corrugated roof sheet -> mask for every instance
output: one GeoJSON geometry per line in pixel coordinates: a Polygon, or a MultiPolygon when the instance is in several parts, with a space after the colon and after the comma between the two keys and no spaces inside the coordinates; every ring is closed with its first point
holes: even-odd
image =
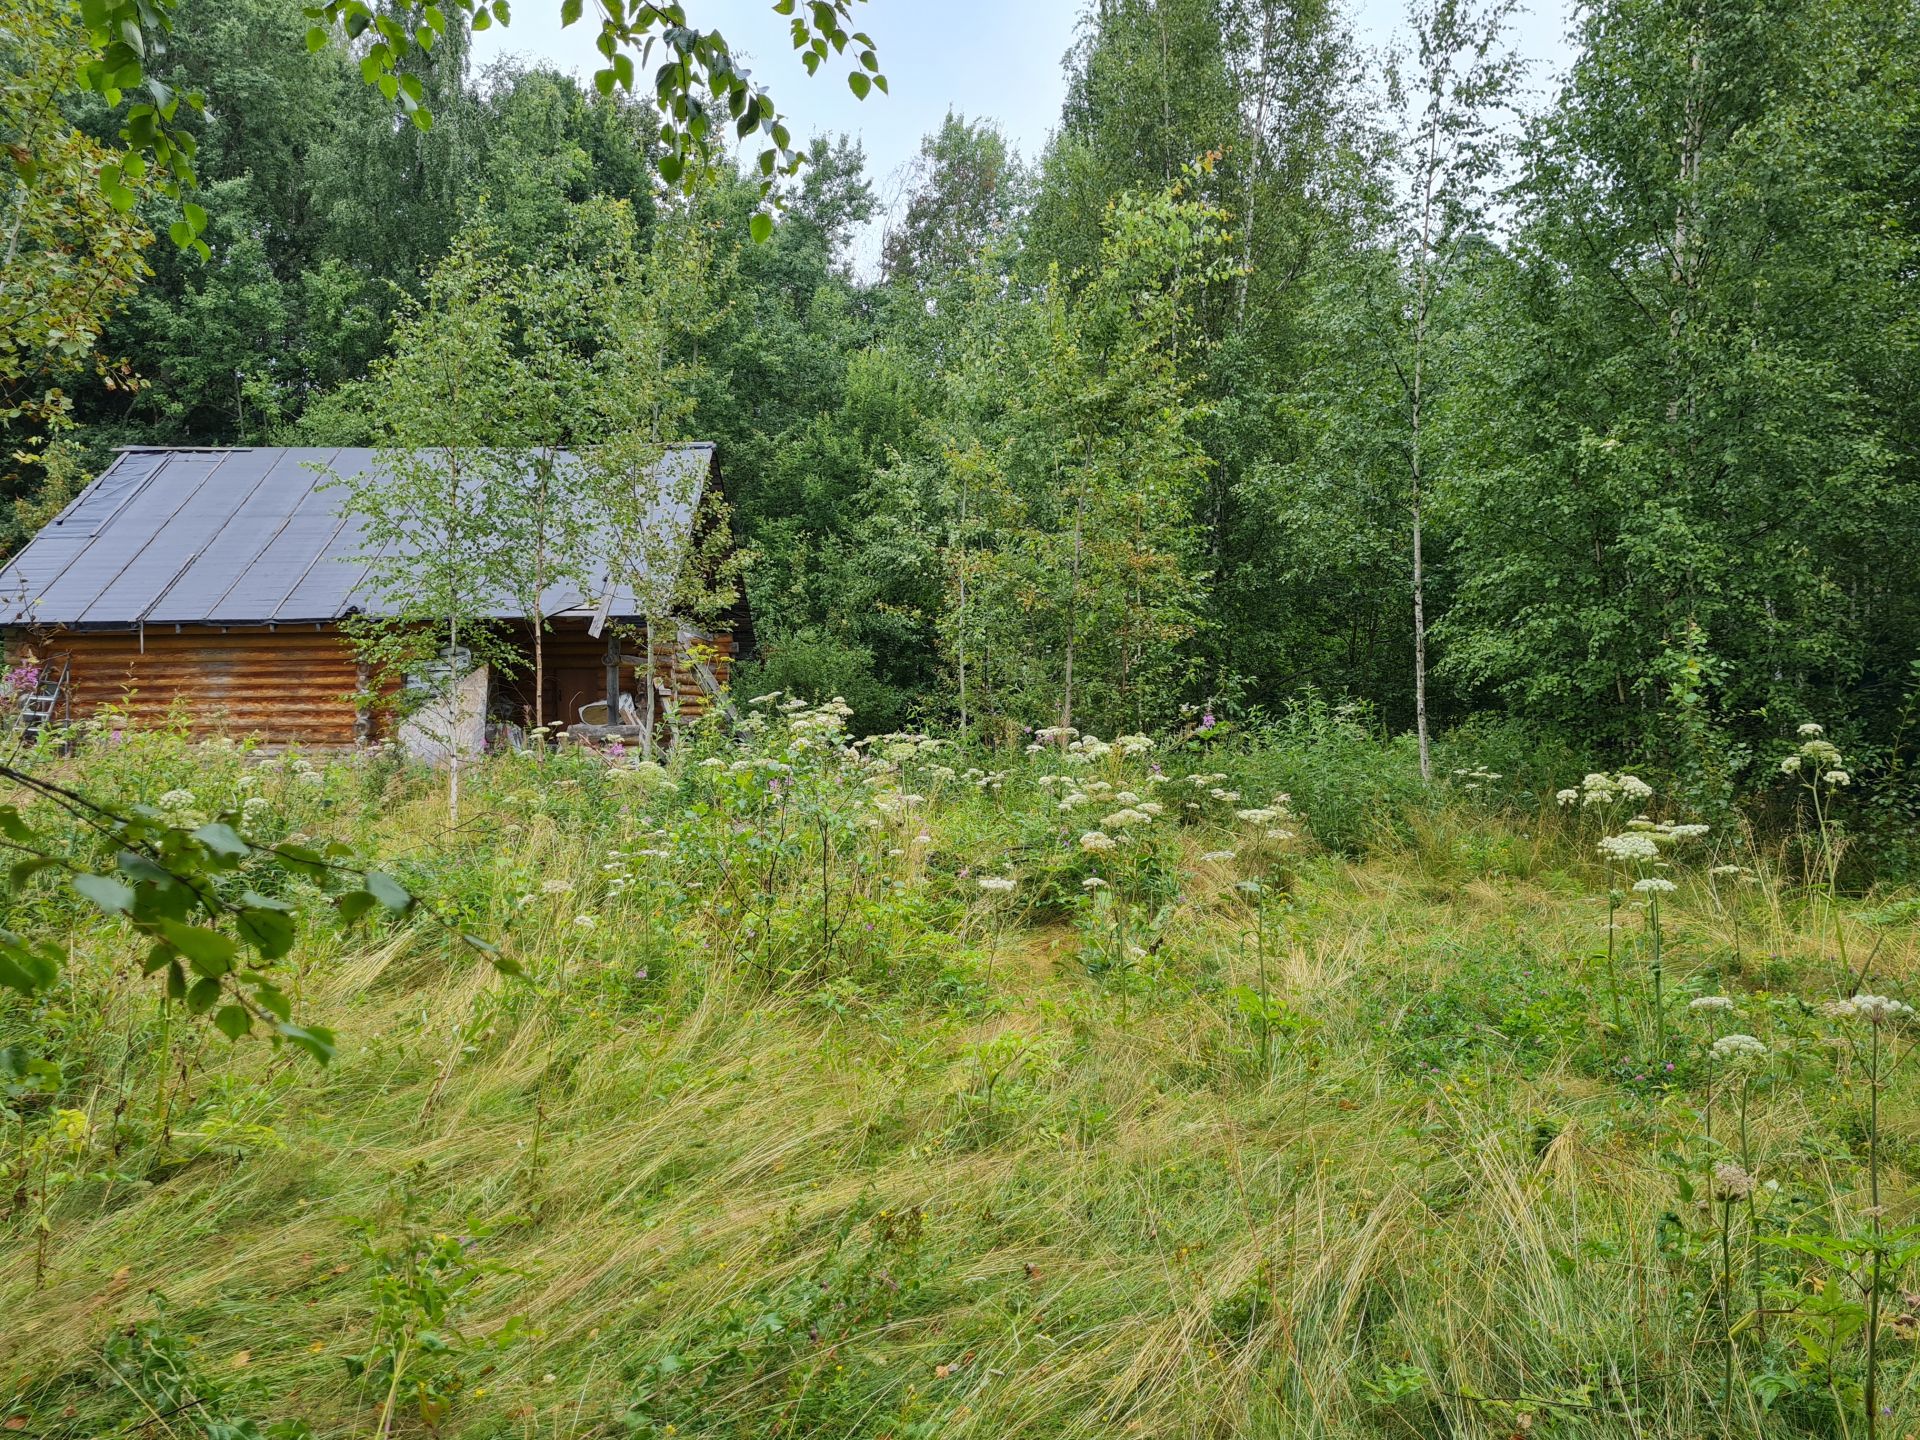
{"type": "MultiPolygon", "coordinates": [[[[360,519],[344,510],[346,489],[333,483],[365,473],[380,463],[374,449],[262,448],[221,450],[129,449],[121,455],[0,572],[0,623],[77,628],[142,624],[256,624],[322,622],[383,607],[369,588],[360,519]]],[[[675,446],[663,458],[649,491],[657,507],[647,526],[652,534],[686,533],[713,462],[712,444],[675,446]]],[[[603,577],[583,592],[551,590],[541,605],[546,614],[599,605],[606,587],[603,577]]],[[[631,589],[617,590],[608,613],[626,617],[641,613],[631,589]]],[[[503,596],[489,609],[499,618],[522,618],[522,607],[503,596]]]]}

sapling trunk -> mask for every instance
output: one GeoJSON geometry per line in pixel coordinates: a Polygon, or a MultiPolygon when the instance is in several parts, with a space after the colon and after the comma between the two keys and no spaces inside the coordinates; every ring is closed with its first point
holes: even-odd
{"type": "Polygon", "coordinates": [[[1883,1240],[1878,1158],[1880,1091],[1880,1018],[1874,1015],[1871,1019],[1869,1039],[1869,1098],[1868,1161],[1872,1249],[1866,1325],[1864,1402],[1866,1410],[1868,1440],[1877,1440],[1879,1413],[1877,1364],[1882,1285],[1883,1240]]]}
{"type": "Polygon", "coordinates": [[[1665,1046],[1665,1016],[1664,1009],[1662,939],[1658,891],[1649,891],[1649,916],[1651,928],[1651,959],[1650,963],[1655,1030],[1655,1048],[1654,1063],[1656,1067],[1664,1062],[1665,1046]]]}

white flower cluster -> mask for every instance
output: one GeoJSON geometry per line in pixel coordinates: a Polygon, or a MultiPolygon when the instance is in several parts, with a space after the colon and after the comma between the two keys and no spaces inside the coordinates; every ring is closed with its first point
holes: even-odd
{"type": "Polygon", "coordinates": [[[977,885],[981,890],[993,893],[1007,893],[1015,890],[1017,882],[1012,877],[985,876],[978,878],[977,885]]]}
{"type": "Polygon", "coordinates": [[[1650,836],[1636,831],[1603,837],[1599,842],[1598,849],[1608,859],[1622,863],[1650,862],[1659,856],[1658,846],[1650,836]]]}
{"type": "Polygon", "coordinates": [[[1889,997],[1871,994],[1858,994],[1848,999],[1832,1003],[1825,1007],[1826,1014],[1834,1018],[1863,1020],[1875,1025],[1893,1021],[1915,1013],[1911,1006],[1889,997]]]}
{"type": "Polygon", "coordinates": [[[1698,1013],[1729,1012],[1735,1008],[1735,1003],[1730,997],[1719,995],[1710,995],[1696,998],[1689,1002],[1689,1010],[1698,1013]]]}
{"type": "Polygon", "coordinates": [[[728,773],[736,775],[757,774],[765,778],[778,778],[795,774],[793,765],[769,756],[760,755],[738,759],[724,764],[728,773]]]}
{"type": "Polygon", "coordinates": [[[1183,811],[1197,816],[1217,808],[1230,808],[1238,804],[1241,798],[1240,792],[1223,787],[1228,777],[1223,773],[1192,772],[1180,781],[1192,792],[1191,797],[1181,802],[1183,811]]]}
{"type": "Polygon", "coordinates": [[[1652,787],[1634,775],[1624,772],[1609,775],[1604,772],[1591,772],[1584,777],[1579,787],[1563,789],[1556,793],[1556,799],[1562,806],[1571,806],[1577,802],[1583,806],[1599,806],[1610,805],[1622,800],[1643,801],[1653,794],[1652,787]]]}
{"type": "Polygon", "coordinates": [[[791,700],[782,704],[779,709],[788,714],[792,748],[798,752],[824,745],[837,747],[853,712],[841,696],[836,696],[817,706],[808,706],[805,701],[791,700]]]}
{"type": "Polygon", "coordinates": [[[1455,769],[1452,773],[1455,779],[1463,782],[1463,788],[1470,791],[1479,789],[1484,785],[1503,778],[1502,772],[1494,772],[1482,767],[1477,766],[1470,769],[1455,769]]]}
{"type": "Polygon", "coordinates": [[[672,779],[665,767],[656,761],[642,759],[630,766],[617,766],[610,773],[617,777],[634,781],[638,787],[651,794],[669,794],[678,790],[678,783],[672,779]]]}
{"type": "Polygon", "coordinates": [[[1677,890],[1677,886],[1673,881],[1660,877],[1644,877],[1635,881],[1632,888],[1635,892],[1652,894],[1671,893],[1677,890]]]}
{"type": "Polygon", "coordinates": [[[193,792],[185,789],[172,789],[159,796],[156,807],[161,813],[161,817],[166,824],[185,829],[193,829],[204,823],[204,816],[197,810],[197,798],[193,792]]]}
{"type": "Polygon", "coordinates": [[[1793,776],[1807,770],[1815,779],[1837,787],[1849,786],[1853,777],[1845,768],[1840,750],[1824,737],[1824,728],[1818,724],[1810,722],[1798,726],[1797,734],[1801,741],[1800,745],[1780,761],[1779,768],[1782,775],[1793,776]]]}
{"type": "Polygon", "coordinates": [[[1756,1037],[1741,1032],[1722,1036],[1711,1045],[1711,1055],[1717,1061],[1729,1063],[1760,1059],[1768,1053],[1768,1047],[1756,1037]]]}
{"type": "Polygon", "coordinates": [[[309,785],[318,785],[324,783],[324,774],[309,761],[305,757],[290,753],[285,760],[285,767],[297,782],[309,785]]]}

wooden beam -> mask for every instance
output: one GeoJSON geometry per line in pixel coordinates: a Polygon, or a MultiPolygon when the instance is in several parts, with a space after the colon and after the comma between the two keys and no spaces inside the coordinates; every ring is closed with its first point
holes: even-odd
{"type": "Polygon", "coordinates": [[[609,725],[619,724],[619,677],[623,657],[617,631],[609,630],[606,637],[605,666],[605,679],[607,714],[606,720],[609,725]]]}

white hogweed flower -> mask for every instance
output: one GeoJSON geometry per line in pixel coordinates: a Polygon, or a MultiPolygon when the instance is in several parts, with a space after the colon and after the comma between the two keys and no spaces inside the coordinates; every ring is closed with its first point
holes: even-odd
{"type": "Polygon", "coordinates": [[[1571,806],[1579,800],[1580,796],[1579,790],[1574,788],[1565,788],[1556,792],[1556,802],[1564,807],[1571,806]]]}
{"type": "Polygon", "coordinates": [[[1732,1011],[1735,1007],[1735,1003],[1730,997],[1719,995],[1697,997],[1689,1002],[1689,1010],[1700,1013],[1732,1011]]]}
{"type": "Polygon", "coordinates": [[[1660,877],[1647,877],[1635,881],[1632,888],[1635,892],[1654,894],[1675,892],[1678,888],[1674,882],[1660,877]]]}
{"type": "Polygon", "coordinates": [[[1850,1019],[1862,1019],[1876,1025],[1915,1013],[1912,1007],[1889,997],[1870,994],[1857,994],[1849,999],[1832,1003],[1826,1007],[1826,1013],[1835,1018],[1850,1019]]]}
{"type": "Polygon", "coordinates": [[[1016,881],[1011,877],[983,876],[978,879],[977,883],[979,888],[984,891],[999,893],[1012,892],[1016,887],[1016,881]]]}
{"type": "Polygon", "coordinates": [[[1818,738],[1824,736],[1824,728],[1821,724],[1809,722],[1800,725],[1797,729],[1797,734],[1801,739],[1818,738]]]}
{"type": "Polygon", "coordinates": [[[1851,776],[1849,772],[1843,769],[1834,769],[1827,772],[1823,778],[1828,784],[1836,786],[1845,786],[1851,784],[1851,776]]]}
{"type": "Polygon", "coordinates": [[[1078,842],[1081,849],[1092,852],[1110,850],[1114,848],[1116,843],[1112,837],[1100,831],[1089,831],[1082,834],[1078,842]]]}
{"type": "Polygon", "coordinates": [[[1658,847],[1652,839],[1643,833],[1626,833],[1602,838],[1597,846],[1600,852],[1609,859],[1626,863],[1654,860],[1658,855],[1658,847]]]}
{"type": "Polygon", "coordinates": [[[1711,1055],[1716,1061],[1731,1062],[1762,1058],[1768,1053],[1768,1047],[1756,1037],[1741,1033],[1727,1035],[1714,1042],[1711,1048],[1711,1055]]]}

